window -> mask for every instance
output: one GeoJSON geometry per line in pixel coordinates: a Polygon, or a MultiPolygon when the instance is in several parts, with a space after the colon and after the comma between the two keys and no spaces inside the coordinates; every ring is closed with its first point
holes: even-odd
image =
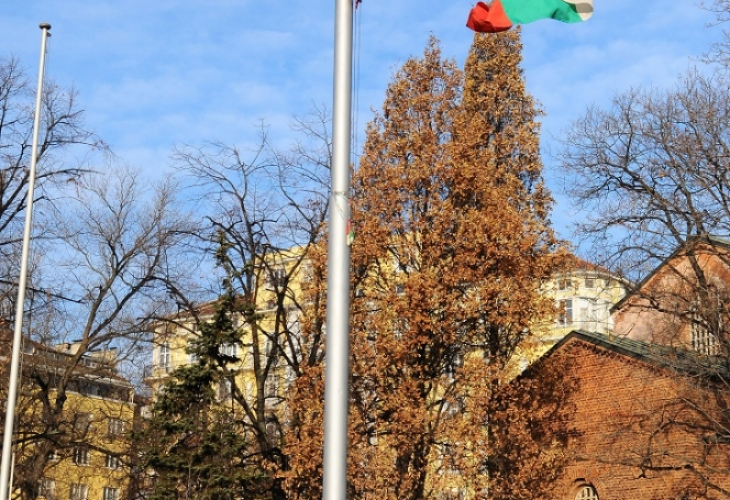
{"type": "Polygon", "coordinates": [[[87,433],[90,429],[93,416],[91,413],[77,413],[75,417],[74,424],[74,429],[77,433],[82,434],[87,433]]]}
{"type": "Polygon", "coordinates": [[[197,364],[199,361],[199,355],[196,353],[191,352],[189,353],[188,354],[188,364],[193,365],[193,364],[197,364]]]}
{"type": "Polygon", "coordinates": [[[590,485],[584,485],[578,492],[575,497],[575,500],[599,500],[596,490],[590,485]]]}
{"type": "Polygon", "coordinates": [[[281,436],[280,428],[278,422],[275,417],[268,417],[266,423],[266,432],[267,436],[275,442],[280,440],[281,436]]]}
{"type": "Polygon", "coordinates": [[[590,289],[595,288],[595,279],[592,277],[587,277],[585,278],[584,287],[590,289]]]}
{"type": "Polygon", "coordinates": [[[449,444],[441,444],[441,473],[449,475],[458,475],[460,471],[455,464],[455,453],[453,445],[449,444]]]}
{"type": "Polygon", "coordinates": [[[267,357],[271,357],[272,353],[276,348],[276,344],[272,339],[267,337],[266,341],[265,342],[265,356],[267,357]]]}
{"type": "Polygon", "coordinates": [[[570,299],[560,301],[559,306],[560,312],[559,310],[558,323],[563,325],[567,325],[572,324],[573,320],[573,303],[571,299],[570,299]]]}
{"type": "Polygon", "coordinates": [[[104,487],[102,493],[103,493],[102,498],[102,500],[119,500],[119,489],[117,488],[108,487],[104,487]]]}
{"type": "Polygon", "coordinates": [[[446,362],[443,369],[443,373],[449,381],[453,381],[457,372],[463,365],[463,357],[461,353],[454,353],[450,359],[446,362]]]}
{"type": "Polygon", "coordinates": [[[572,289],[573,285],[571,279],[560,279],[558,283],[558,289],[561,290],[567,290],[572,289]]]}
{"type": "Polygon", "coordinates": [[[709,299],[707,306],[703,306],[699,298],[691,308],[690,319],[691,324],[690,329],[690,340],[691,348],[701,354],[706,355],[717,355],[719,350],[717,338],[712,331],[722,331],[722,313],[723,305],[719,294],[715,289],[715,296],[709,299]]]}
{"type": "Polygon", "coordinates": [[[108,436],[119,436],[123,434],[125,429],[125,424],[122,420],[115,418],[110,418],[108,422],[108,436]]]}
{"type": "Polygon", "coordinates": [[[445,402],[443,408],[443,414],[447,417],[454,417],[458,415],[463,414],[465,406],[464,400],[460,399],[445,402]]]}
{"type": "Polygon", "coordinates": [[[158,359],[158,366],[166,368],[170,366],[171,362],[171,352],[169,343],[165,342],[159,346],[158,359]]]}
{"type": "Polygon", "coordinates": [[[278,397],[281,380],[280,374],[274,371],[270,371],[265,382],[265,394],[267,398],[274,398],[278,397]]]}
{"type": "Polygon", "coordinates": [[[38,497],[42,497],[48,500],[55,498],[55,480],[47,478],[44,478],[40,480],[38,492],[38,497]]]}
{"type": "Polygon", "coordinates": [[[285,286],[287,277],[286,274],[286,270],[283,268],[274,268],[269,270],[267,281],[267,287],[271,289],[276,289],[281,288],[285,286]]]}
{"type": "Polygon", "coordinates": [[[118,469],[120,466],[120,461],[119,457],[109,454],[106,455],[105,463],[105,467],[111,469],[118,469]]]}
{"type": "Polygon", "coordinates": [[[451,488],[447,488],[439,493],[439,500],[463,500],[466,498],[465,491],[462,489],[451,488]]]}
{"type": "Polygon", "coordinates": [[[404,334],[406,334],[409,330],[409,323],[407,319],[403,318],[397,318],[393,327],[393,335],[396,340],[401,340],[404,334]]]}
{"type": "Polygon", "coordinates": [[[301,268],[300,275],[301,273],[301,281],[304,283],[308,283],[312,282],[313,278],[313,269],[311,265],[309,264],[304,264],[301,268]]]}
{"type": "Polygon", "coordinates": [[[218,400],[229,400],[232,395],[232,387],[231,380],[223,379],[218,387],[218,400]]]}
{"type": "Polygon", "coordinates": [[[88,500],[88,485],[76,483],[70,485],[70,500],[88,500]]]}
{"type": "Polygon", "coordinates": [[[236,357],[238,354],[238,344],[230,343],[232,344],[222,344],[219,348],[219,353],[225,356],[236,357]]]}
{"type": "MultiPolygon", "coordinates": [[[[580,320],[586,323],[593,323],[597,322],[598,318],[597,310],[598,308],[598,302],[596,299],[592,299],[584,299],[584,304],[581,308],[581,315],[580,320]]],[[[589,324],[588,328],[595,331],[595,326],[590,326],[589,324]]]]}
{"type": "Polygon", "coordinates": [[[87,446],[79,446],[74,448],[73,459],[73,463],[77,465],[89,465],[89,454],[90,456],[89,450],[87,446]]]}
{"type": "Polygon", "coordinates": [[[718,343],[716,337],[703,326],[697,320],[693,320],[691,324],[691,348],[701,354],[708,355],[718,355],[718,343]]]}

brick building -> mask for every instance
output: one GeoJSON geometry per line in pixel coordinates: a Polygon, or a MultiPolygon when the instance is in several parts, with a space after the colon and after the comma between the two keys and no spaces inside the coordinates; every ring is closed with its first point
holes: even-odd
{"type": "MultiPolygon", "coordinates": [[[[726,406],[730,401],[722,377],[707,377],[697,371],[697,366],[706,367],[706,358],[695,352],[611,335],[574,331],[562,340],[524,374],[523,378],[539,381],[542,373],[558,366],[567,373],[564,383],[567,407],[571,416],[568,422],[565,456],[555,465],[562,468],[551,496],[556,499],[575,500],[683,499],[727,497],[730,486],[730,442],[722,431],[729,422],[726,406]]],[[[716,365],[717,371],[726,369],[716,365]]]]}
{"type": "Polygon", "coordinates": [[[727,344],[725,330],[730,321],[728,306],[730,302],[730,241],[709,236],[691,238],[665,259],[632,291],[613,307],[612,316],[615,335],[664,344],[682,346],[711,355],[721,353],[721,344],[727,344]]]}

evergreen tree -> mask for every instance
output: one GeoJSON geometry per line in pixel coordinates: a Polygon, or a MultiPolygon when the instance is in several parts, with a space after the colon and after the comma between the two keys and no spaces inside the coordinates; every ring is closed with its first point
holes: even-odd
{"type": "MultiPolygon", "coordinates": [[[[242,302],[233,292],[227,278],[224,282],[225,292],[215,304],[213,316],[207,321],[200,321],[197,327],[198,337],[188,346],[188,352],[194,362],[175,369],[154,403],[151,417],[134,437],[142,456],[142,468],[154,477],[150,500],[196,499],[201,500],[230,500],[244,498],[266,498],[265,473],[247,460],[252,448],[247,440],[237,407],[226,392],[236,376],[239,359],[222,346],[242,345],[242,331],[235,327],[232,318],[242,310],[242,302]]],[[[229,272],[224,246],[218,256],[218,260],[229,272]]]]}

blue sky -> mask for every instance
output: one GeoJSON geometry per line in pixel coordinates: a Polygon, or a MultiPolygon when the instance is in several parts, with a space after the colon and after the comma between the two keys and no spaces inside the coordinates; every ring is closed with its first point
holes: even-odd
{"type": "MultiPolygon", "coordinates": [[[[244,146],[254,141],[258,122],[264,120],[274,141],[285,145],[294,135],[287,129],[294,115],[304,115],[314,104],[331,107],[335,0],[284,1],[220,0],[195,1],[183,0],[95,0],[17,0],[0,3],[0,57],[14,55],[21,59],[32,81],[36,79],[40,42],[39,22],[52,23],[46,74],[60,84],[76,86],[88,126],[105,139],[125,162],[155,176],[170,169],[169,153],[176,144],[214,140],[244,146]]],[[[668,87],[720,34],[718,29],[705,27],[714,17],[691,0],[595,0],[595,15],[589,21],[575,26],[545,20],[523,27],[524,67],[527,87],[544,108],[542,144],[546,152],[554,149],[562,131],[591,104],[605,105],[615,93],[637,86],[668,87]]],[[[473,0],[434,1],[430,0],[364,0],[356,14],[357,50],[356,109],[358,138],[361,142],[365,124],[382,104],[385,88],[396,68],[410,56],[421,54],[430,33],[441,39],[443,53],[463,63],[473,36],[464,25],[473,0]]],[[[558,200],[554,216],[557,228],[567,237],[571,216],[559,190],[560,167],[546,154],[546,174],[558,200]]]]}

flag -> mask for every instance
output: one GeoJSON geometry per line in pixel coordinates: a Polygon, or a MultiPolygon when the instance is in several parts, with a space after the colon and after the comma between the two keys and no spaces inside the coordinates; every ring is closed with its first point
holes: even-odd
{"type": "Polygon", "coordinates": [[[493,0],[489,6],[482,2],[478,2],[476,6],[471,10],[467,23],[468,27],[477,32],[495,33],[507,30],[514,25],[527,23],[542,19],[553,19],[568,23],[573,23],[587,20],[593,13],[593,0],[493,0]]]}

